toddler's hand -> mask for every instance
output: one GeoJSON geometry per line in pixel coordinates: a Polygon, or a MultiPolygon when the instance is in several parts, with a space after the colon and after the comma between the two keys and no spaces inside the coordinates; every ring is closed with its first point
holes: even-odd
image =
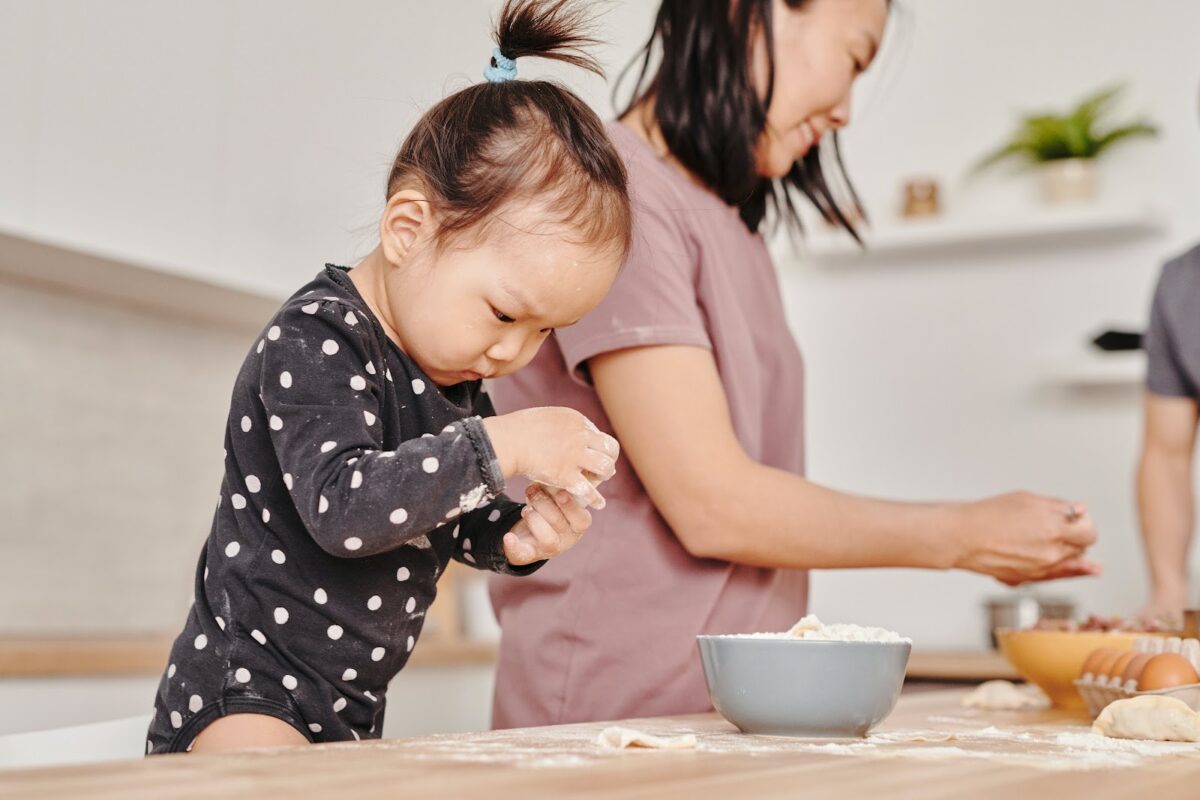
{"type": "Polygon", "coordinates": [[[558,555],[576,544],[591,523],[591,514],[576,502],[566,490],[550,490],[537,485],[531,485],[525,493],[529,504],[524,510],[522,519],[504,536],[503,545],[505,556],[511,565],[523,566],[558,555]],[[547,492],[553,491],[553,497],[547,492]]]}
{"type": "Polygon", "coordinates": [[[557,489],[564,489],[579,498],[581,503],[598,509],[604,507],[604,500],[595,485],[612,477],[620,450],[616,439],[598,430],[585,416],[572,409],[559,407],[528,409],[485,419],[484,423],[506,478],[519,473],[533,482],[557,489]]]}

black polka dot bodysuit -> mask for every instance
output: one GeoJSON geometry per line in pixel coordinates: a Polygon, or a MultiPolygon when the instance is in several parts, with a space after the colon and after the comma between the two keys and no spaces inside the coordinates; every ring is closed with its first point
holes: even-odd
{"type": "Polygon", "coordinates": [[[479,381],[438,388],[385,334],[342,267],[329,266],[283,305],[249,353],[235,382],[226,432],[225,474],[211,531],[196,568],[194,601],[159,686],[146,752],[185,751],[199,731],[217,717],[246,711],[284,719],[315,742],[378,737],[382,726],[386,688],[415,647],[438,578],[451,558],[480,569],[527,575],[541,564],[516,569],[507,563],[501,545],[503,536],[518,520],[522,506],[501,495],[504,480],[480,418],[494,413],[479,381]]]}

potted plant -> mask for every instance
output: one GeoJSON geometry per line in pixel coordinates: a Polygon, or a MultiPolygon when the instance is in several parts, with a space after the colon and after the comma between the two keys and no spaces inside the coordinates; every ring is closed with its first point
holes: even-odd
{"type": "Polygon", "coordinates": [[[1096,189],[1095,160],[1113,145],[1132,137],[1157,135],[1157,129],[1145,119],[1116,124],[1109,120],[1112,104],[1123,89],[1118,86],[1105,89],[1085,99],[1066,115],[1038,114],[1025,116],[1007,143],[981,160],[974,169],[978,171],[1011,158],[1018,158],[1036,166],[1040,173],[1043,198],[1050,203],[1078,202],[1093,199],[1096,189]]]}

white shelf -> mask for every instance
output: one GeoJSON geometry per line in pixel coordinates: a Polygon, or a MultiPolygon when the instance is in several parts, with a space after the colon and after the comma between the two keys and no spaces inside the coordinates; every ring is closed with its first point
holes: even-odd
{"type": "Polygon", "coordinates": [[[185,318],[212,324],[257,330],[277,309],[282,299],[139,263],[117,256],[85,251],[64,243],[51,242],[28,235],[0,230],[0,280],[11,280],[45,289],[86,296],[175,318],[185,318]]]}
{"type": "Polygon", "coordinates": [[[800,258],[813,263],[847,263],[872,260],[892,256],[909,257],[947,252],[986,249],[1035,243],[1046,245],[1130,239],[1160,233],[1165,227],[1164,215],[1153,207],[1093,205],[1065,208],[1031,208],[1023,215],[1012,215],[996,218],[945,217],[926,220],[896,220],[874,229],[865,229],[861,232],[868,249],[863,250],[844,233],[824,228],[811,231],[806,248],[800,258]]]}
{"type": "Polygon", "coordinates": [[[1109,387],[1138,385],[1144,380],[1146,368],[1145,354],[1142,350],[1107,352],[1090,348],[1047,359],[1045,363],[1044,377],[1047,382],[1082,387],[1109,387]]]}

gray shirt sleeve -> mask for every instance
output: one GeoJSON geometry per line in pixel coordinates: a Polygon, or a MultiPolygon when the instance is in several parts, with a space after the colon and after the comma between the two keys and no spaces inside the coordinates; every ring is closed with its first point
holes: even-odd
{"type": "MultiPolygon", "coordinates": [[[[1152,394],[1174,397],[1197,397],[1200,393],[1190,377],[1181,357],[1178,325],[1173,313],[1172,300],[1176,291],[1182,265],[1178,262],[1169,262],[1163,269],[1157,284],[1152,304],[1149,325],[1142,344],[1148,357],[1146,387],[1152,394]]],[[[1195,309],[1195,314],[1200,320],[1200,309],[1195,309]]]]}

